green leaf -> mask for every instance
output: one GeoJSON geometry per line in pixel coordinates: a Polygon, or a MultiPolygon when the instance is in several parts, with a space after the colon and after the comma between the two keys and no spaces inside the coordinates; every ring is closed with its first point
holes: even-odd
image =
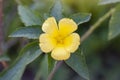
{"type": "Polygon", "coordinates": [[[120,6],[119,4],[116,8],[115,12],[113,13],[109,23],[109,31],[108,38],[109,40],[114,38],[118,36],[119,34],[120,36],[120,6]]]}
{"type": "Polygon", "coordinates": [[[42,54],[41,53],[41,52],[38,45],[38,42],[35,42],[31,43],[24,47],[22,51],[21,50],[20,54],[14,63],[15,64],[13,64],[8,68],[10,69],[8,69],[1,74],[0,76],[0,80],[21,80],[21,77],[27,65],[33,61],[42,54]]]}
{"type": "Polygon", "coordinates": [[[52,71],[56,64],[56,61],[52,58],[50,54],[48,56],[48,73],[49,75],[51,71],[52,71]]]}
{"type": "Polygon", "coordinates": [[[89,21],[91,17],[91,14],[89,13],[76,13],[78,14],[74,14],[69,17],[72,18],[78,25],[89,21]]]}
{"type": "Polygon", "coordinates": [[[102,5],[114,3],[120,2],[120,0],[100,0],[99,4],[102,5]]]}
{"type": "Polygon", "coordinates": [[[26,26],[39,25],[43,24],[42,23],[42,21],[39,16],[35,14],[32,10],[25,6],[19,5],[18,8],[18,13],[22,21],[25,25],[26,26]]]}
{"type": "Polygon", "coordinates": [[[42,63],[43,63],[42,66],[45,66],[41,69],[44,70],[45,68],[45,72],[43,73],[46,73],[46,76],[50,74],[51,70],[52,71],[56,64],[56,61],[51,57],[50,53],[46,54],[45,53],[44,59],[42,63]],[[46,69],[45,67],[46,65],[46,69]],[[46,70],[47,70],[47,71],[46,72],[46,70]]]}
{"type": "Polygon", "coordinates": [[[38,39],[42,31],[41,31],[40,27],[36,26],[32,27],[34,26],[30,27],[25,27],[17,29],[16,31],[12,33],[9,37],[25,37],[29,39],[38,39]]]}
{"type": "Polygon", "coordinates": [[[50,53],[46,54],[43,54],[43,58],[42,56],[43,59],[40,61],[42,61],[40,65],[40,68],[36,75],[35,80],[39,80],[41,76],[43,79],[43,80],[47,80],[48,76],[51,72],[55,66],[56,65],[56,61],[52,58],[51,57],[50,53]]]}
{"type": "Polygon", "coordinates": [[[82,54],[80,50],[79,50],[77,51],[71,55],[71,58],[69,60],[65,61],[68,65],[69,66],[76,72],[81,76],[86,79],[89,80],[89,76],[88,69],[86,64],[85,57],[83,54],[83,52],[82,54]]]}
{"type": "MultiPolygon", "coordinates": [[[[41,68],[42,64],[41,64],[42,62],[44,66],[43,58],[44,60],[44,54],[42,53],[37,59],[37,61],[40,61],[36,64],[39,64],[37,70],[37,72],[35,74],[34,80],[40,80],[41,76],[42,78],[41,74],[43,74],[41,68]]],[[[46,67],[46,66],[45,65],[45,67],[46,67]]]]}
{"type": "Polygon", "coordinates": [[[52,8],[50,13],[52,17],[53,16],[54,16],[58,22],[63,16],[62,13],[62,5],[61,0],[55,0],[55,2],[52,8]]]}
{"type": "Polygon", "coordinates": [[[47,54],[44,54],[41,64],[40,69],[40,74],[38,75],[42,75],[40,76],[44,79],[42,80],[47,80],[48,74],[48,58],[47,54]]]}
{"type": "Polygon", "coordinates": [[[1,55],[0,57],[0,61],[10,61],[10,58],[9,57],[5,55],[1,55]]]}
{"type": "Polygon", "coordinates": [[[34,4],[32,6],[33,8],[41,13],[41,15],[44,15],[46,13],[50,14],[49,13],[53,5],[55,0],[34,0],[34,4]],[[47,2],[47,6],[46,4],[47,2]]]}

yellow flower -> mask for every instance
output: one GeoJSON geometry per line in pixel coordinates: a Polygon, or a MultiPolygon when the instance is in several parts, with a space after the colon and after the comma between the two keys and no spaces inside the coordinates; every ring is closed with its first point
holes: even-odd
{"type": "Polygon", "coordinates": [[[54,58],[56,60],[65,60],[69,58],[71,53],[75,52],[79,46],[80,44],[80,36],[76,33],[72,33],[77,30],[78,26],[77,25],[73,20],[68,18],[64,18],[59,21],[58,26],[54,17],[51,17],[49,18],[43,23],[42,28],[42,29],[44,33],[40,35],[39,40],[40,43],[39,44],[40,47],[43,52],[47,53],[52,52],[51,54],[52,58],[54,58]]]}

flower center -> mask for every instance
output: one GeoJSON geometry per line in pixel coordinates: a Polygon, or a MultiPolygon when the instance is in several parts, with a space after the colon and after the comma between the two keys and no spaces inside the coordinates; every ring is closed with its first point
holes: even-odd
{"type": "Polygon", "coordinates": [[[57,42],[57,44],[64,44],[64,37],[60,35],[59,35],[55,38],[57,42]]]}

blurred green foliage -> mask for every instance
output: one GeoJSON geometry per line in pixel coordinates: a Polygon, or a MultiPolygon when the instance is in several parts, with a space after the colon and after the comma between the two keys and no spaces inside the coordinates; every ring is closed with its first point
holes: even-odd
{"type": "MultiPolygon", "coordinates": [[[[48,63],[49,63],[53,64],[50,66],[54,67],[54,62],[56,61],[50,60],[52,59],[47,57],[49,56],[38,52],[37,53],[38,48],[34,47],[35,48],[32,54],[30,50],[32,50],[34,49],[32,49],[34,45],[27,48],[23,48],[26,44],[30,45],[32,41],[38,41],[37,38],[38,38],[41,31],[35,31],[39,29],[40,29],[43,22],[47,17],[51,16],[55,16],[58,20],[62,18],[63,17],[70,17],[74,19],[83,24],[80,24],[77,32],[82,36],[90,27],[92,25],[100,18],[112,8],[116,7],[117,10],[113,13],[112,17],[107,19],[81,44],[80,48],[83,53],[85,56],[86,62],[87,64],[90,77],[90,80],[120,80],[120,29],[120,25],[119,21],[120,17],[120,9],[119,0],[75,0],[62,0],[62,6],[60,3],[54,4],[57,0],[15,0],[17,1],[9,0],[4,0],[4,5],[3,9],[4,15],[4,25],[5,41],[6,43],[12,40],[12,38],[7,37],[10,35],[14,37],[26,37],[30,39],[30,40],[29,40],[25,38],[14,38],[15,41],[13,45],[5,52],[5,56],[1,57],[0,56],[0,60],[4,61],[8,61],[8,65],[11,65],[7,70],[3,71],[0,77],[0,80],[19,80],[22,75],[22,80],[43,80],[47,79],[48,74],[46,69],[48,69],[48,63]],[[25,61],[27,61],[20,58],[22,58],[30,60],[26,63],[25,61]],[[15,73],[18,71],[19,72],[20,70],[21,75],[15,73]],[[80,13],[86,13],[89,15],[82,14],[82,18],[80,13]],[[24,50],[19,55],[20,49],[24,50]],[[16,75],[16,77],[11,77],[11,75],[16,75]],[[34,51],[37,51],[36,56],[34,52],[34,51]],[[27,55],[29,51],[31,54],[27,55]],[[20,66],[15,69],[16,66],[20,66]],[[113,34],[110,36],[111,32],[113,34]],[[26,30],[27,28],[27,32],[25,32],[26,30]],[[110,38],[108,41],[108,37],[110,38]],[[21,67],[22,69],[18,68],[21,67]],[[90,14],[87,13],[91,13],[91,15],[90,14]],[[33,60],[31,58],[32,56],[33,60]],[[87,22],[85,23],[82,22],[87,22]],[[20,32],[18,31],[21,30],[20,32]],[[22,64],[21,62],[22,59],[22,64]]],[[[78,67],[78,71],[83,69],[87,66],[84,67],[78,63],[76,62],[83,58],[82,56],[82,58],[78,58],[71,60],[74,62],[69,65],[74,64],[74,68],[71,67],[64,63],[63,64],[54,75],[53,80],[85,80],[83,76],[79,76],[74,70],[75,67],[75,62],[81,66],[78,67]],[[82,66],[83,68],[79,67],[82,66]]],[[[80,53],[78,52],[80,56],[81,57],[80,53]]],[[[73,54],[74,56],[71,57],[77,56],[73,54]]],[[[81,75],[81,70],[80,73],[81,75]]]]}

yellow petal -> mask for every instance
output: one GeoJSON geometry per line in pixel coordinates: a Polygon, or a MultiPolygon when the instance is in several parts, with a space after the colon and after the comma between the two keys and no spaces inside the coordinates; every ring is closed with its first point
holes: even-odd
{"type": "Polygon", "coordinates": [[[65,49],[70,52],[75,52],[78,48],[80,44],[80,37],[77,33],[73,33],[69,35],[69,36],[65,38],[64,43],[65,49]]]}
{"type": "Polygon", "coordinates": [[[48,34],[44,34],[46,33],[40,35],[39,40],[40,44],[39,45],[42,51],[47,53],[53,50],[53,49],[56,45],[56,40],[53,38],[48,34]]]}
{"type": "Polygon", "coordinates": [[[56,60],[65,60],[69,58],[70,57],[70,53],[68,51],[67,52],[63,46],[59,46],[59,45],[54,49],[53,50],[51,54],[52,58],[54,58],[56,60]]]}
{"type": "Polygon", "coordinates": [[[42,26],[42,30],[46,33],[53,35],[51,36],[56,36],[58,33],[58,27],[56,21],[54,17],[50,17],[52,18],[49,18],[44,22],[42,26]]]}
{"type": "Polygon", "coordinates": [[[60,20],[59,23],[59,30],[61,35],[66,36],[75,31],[76,31],[78,26],[77,25],[72,19],[64,18],[60,20]]]}

